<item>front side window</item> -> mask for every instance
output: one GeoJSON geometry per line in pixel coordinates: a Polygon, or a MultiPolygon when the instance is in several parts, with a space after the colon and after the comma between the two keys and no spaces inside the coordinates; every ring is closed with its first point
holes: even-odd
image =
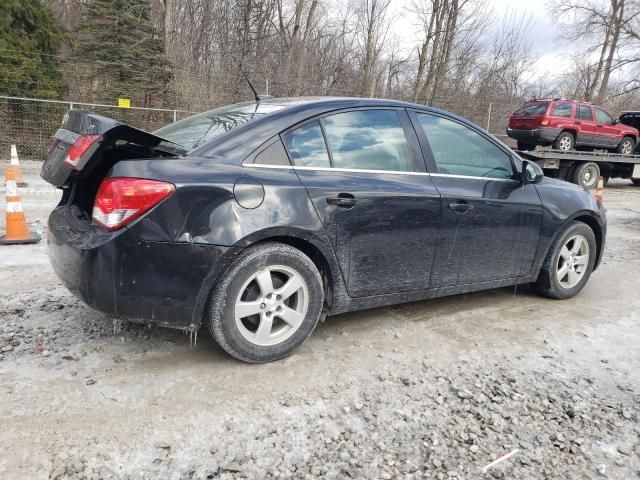
{"type": "Polygon", "coordinates": [[[597,122],[600,123],[607,125],[613,125],[613,119],[607,112],[600,108],[595,107],[597,108],[594,108],[597,122]]]}
{"type": "Polygon", "coordinates": [[[306,124],[284,135],[284,140],[294,165],[306,167],[330,167],[330,163],[329,156],[324,139],[321,127],[318,121],[314,121],[306,124]]]}
{"type": "Polygon", "coordinates": [[[413,163],[408,143],[401,123],[396,110],[360,110],[335,114],[322,119],[333,161],[333,166],[337,168],[397,171],[413,171],[413,163]]]}
{"type": "Polygon", "coordinates": [[[554,105],[551,116],[560,117],[570,118],[572,113],[572,104],[567,102],[559,102],[554,105]]]}
{"type": "Polygon", "coordinates": [[[581,120],[585,120],[592,121],[593,119],[592,111],[591,106],[585,105],[579,105],[578,107],[578,111],[577,118],[581,120]]]}
{"type": "Polygon", "coordinates": [[[434,115],[417,113],[417,117],[431,148],[437,168],[437,173],[446,174],[504,179],[511,179],[513,175],[513,167],[509,156],[497,146],[470,128],[454,121],[434,115]]]}

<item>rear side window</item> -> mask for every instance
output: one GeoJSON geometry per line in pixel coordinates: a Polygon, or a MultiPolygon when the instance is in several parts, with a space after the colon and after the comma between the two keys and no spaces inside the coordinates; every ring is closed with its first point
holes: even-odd
{"type": "Polygon", "coordinates": [[[572,104],[567,102],[558,102],[553,107],[551,115],[557,117],[561,117],[570,118],[572,114],[572,104]]]}
{"type": "Polygon", "coordinates": [[[592,121],[593,119],[592,111],[591,106],[585,105],[580,105],[579,104],[577,113],[576,118],[583,120],[587,120],[592,121]]]}
{"type": "Polygon", "coordinates": [[[528,102],[515,112],[515,114],[524,115],[543,115],[546,113],[549,103],[550,102],[528,102]]]}
{"type": "Polygon", "coordinates": [[[607,112],[600,108],[595,107],[597,108],[594,108],[597,122],[600,123],[608,125],[612,125],[614,123],[612,118],[607,112]]]}
{"type": "Polygon", "coordinates": [[[314,121],[284,135],[284,139],[294,165],[298,166],[325,167],[330,167],[330,163],[329,156],[324,139],[321,127],[318,121],[314,121]]]}
{"type": "Polygon", "coordinates": [[[269,165],[276,165],[291,166],[286,152],[282,143],[279,138],[277,140],[259,153],[255,158],[253,164],[269,165]]]}
{"type": "Polygon", "coordinates": [[[513,178],[513,168],[509,156],[502,150],[483,136],[468,127],[448,119],[428,114],[416,114],[430,145],[434,158],[439,173],[465,176],[509,179],[513,178]]]}
{"type": "Polygon", "coordinates": [[[337,168],[402,171],[413,171],[413,162],[408,143],[401,123],[396,110],[361,110],[335,114],[322,119],[333,162],[333,166],[337,168]]]}

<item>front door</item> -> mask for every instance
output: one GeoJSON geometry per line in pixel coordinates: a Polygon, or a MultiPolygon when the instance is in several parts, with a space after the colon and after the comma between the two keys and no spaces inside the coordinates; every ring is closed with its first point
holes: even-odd
{"type": "Polygon", "coordinates": [[[534,185],[522,185],[515,172],[510,153],[488,136],[469,126],[441,116],[416,111],[411,113],[417,131],[422,141],[434,184],[442,198],[443,212],[437,251],[432,274],[432,286],[449,287],[512,279],[530,274],[537,248],[542,224],[541,202],[534,185]]]}
{"type": "Polygon", "coordinates": [[[421,290],[429,287],[440,220],[440,197],[425,170],[424,163],[419,156],[419,148],[406,113],[403,109],[362,109],[336,113],[307,123],[282,136],[298,176],[306,187],[339,262],[349,295],[355,297],[421,290]]]}
{"type": "Polygon", "coordinates": [[[616,147],[620,141],[620,130],[614,123],[614,119],[604,110],[598,107],[593,107],[596,123],[597,144],[603,147],[612,148],[616,147]]]}

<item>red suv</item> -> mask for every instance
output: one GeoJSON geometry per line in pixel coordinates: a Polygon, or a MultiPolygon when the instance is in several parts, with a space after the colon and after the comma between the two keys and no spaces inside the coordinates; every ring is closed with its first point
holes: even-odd
{"type": "Polygon", "coordinates": [[[516,139],[520,150],[532,150],[537,145],[552,145],[554,149],[565,150],[602,148],[624,154],[633,154],[639,134],[638,129],[620,123],[602,108],[589,103],[560,99],[551,100],[534,100],[526,103],[509,118],[507,133],[509,137],[516,139]]]}

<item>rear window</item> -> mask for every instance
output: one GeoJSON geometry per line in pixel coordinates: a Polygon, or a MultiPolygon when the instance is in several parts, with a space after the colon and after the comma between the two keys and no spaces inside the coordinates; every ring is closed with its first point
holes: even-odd
{"type": "Polygon", "coordinates": [[[549,102],[528,102],[515,112],[515,114],[524,115],[543,115],[545,114],[549,104],[549,102]]]}
{"type": "Polygon", "coordinates": [[[152,133],[184,147],[188,150],[191,150],[229,131],[250,121],[278,110],[284,109],[286,105],[276,104],[237,104],[223,107],[192,116],[168,125],[152,133]]]}

